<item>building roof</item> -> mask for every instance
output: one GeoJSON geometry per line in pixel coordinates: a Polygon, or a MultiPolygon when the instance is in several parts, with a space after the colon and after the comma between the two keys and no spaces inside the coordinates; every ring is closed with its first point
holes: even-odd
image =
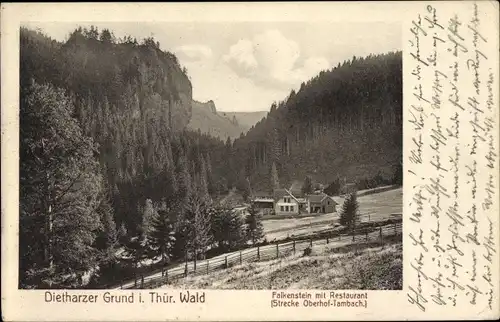
{"type": "Polygon", "coordinates": [[[335,205],[336,204],[339,204],[339,202],[334,198],[328,195],[325,195],[323,199],[322,198],[322,202],[327,199],[329,199],[333,201],[335,205]]]}
{"type": "Polygon", "coordinates": [[[273,194],[275,200],[276,198],[276,200],[281,198],[286,195],[288,195],[288,191],[287,193],[286,189],[274,189],[273,194]]]}
{"type": "Polygon", "coordinates": [[[296,198],[299,203],[307,203],[307,198],[296,198]]]}
{"type": "Polygon", "coordinates": [[[324,200],[329,199],[333,201],[334,203],[339,204],[339,202],[334,198],[324,193],[320,194],[311,194],[307,196],[307,197],[311,203],[322,203],[324,200]]]}
{"type": "Polygon", "coordinates": [[[270,203],[274,202],[274,199],[270,197],[257,197],[252,200],[254,202],[272,202],[270,203]]]}
{"type": "Polygon", "coordinates": [[[307,195],[307,197],[311,203],[321,203],[324,198],[325,195],[323,194],[309,194],[311,195],[307,195]]]}
{"type": "Polygon", "coordinates": [[[287,189],[275,189],[274,192],[274,199],[277,200],[281,199],[282,197],[289,196],[295,200],[296,202],[300,203],[300,201],[296,198],[300,195],[297,195],[295,191],[291,191],[287,189]]]}

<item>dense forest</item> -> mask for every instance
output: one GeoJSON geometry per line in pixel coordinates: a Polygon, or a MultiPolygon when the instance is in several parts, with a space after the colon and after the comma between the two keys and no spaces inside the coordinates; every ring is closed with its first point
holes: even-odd
{"type": "Polygon", "coordinates": [[[106,283],[125,265],[134,270],[145,259],[161,258],[164,263],[174,260],[203,257],[209,248],[223,252],[263,238],[258,215],[253,209],[243,221],[230,211],[231,205],[218,203],[234,187],[247,197],[253,191],[268,190],[308,176],[324,184],[337,183],[339,178],[357,182],[361,187],[400,181],[401,143],[401,53],[391,53],[346,61],[308,81],[283,101],[272,104],[268,115],[236,140],[222,140],[186,128],[191,116],[192,90],[187,73],[174,54],[160,50],[160,45],[152,36],[139,41],[128,36],[118,39],[107,29],[99,30],[95,26],[75,29],[65,42],[58,42],[38,31],[20,28],[20,287],[82,287],[84,275],[91,272],[94,285],[106,283]],[[119,249],[124,249],[127,256],[117,256],[119,249]]]}

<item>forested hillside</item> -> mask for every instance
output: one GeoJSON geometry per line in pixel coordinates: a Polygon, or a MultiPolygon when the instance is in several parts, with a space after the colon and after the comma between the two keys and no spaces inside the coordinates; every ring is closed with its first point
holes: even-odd
{"type": "Polygon", "coordinates": [[[82,276],[92,271],[95,285],[102,285],[125,269],[136,272],[144,259],[172,260],[203,257],[208,250],[221,252],[240,247],[261,238],[261,225],[254,211],[244,221],[216,201],[235,186],[246,197],[252,191],[262,191],[311,176],[325,185],[341,177],[362,184],[371,181],[394,180],[394,171],[401,162],[402,132],[401,52],[352,59],[305,82],[297,92],[292,91],[286,99],[271,106],[269,114],[244,135],[223,141],[207,134],[186,129],[192,114],[192,88],[187,73],[174,54],[162,51],[153,37],[137,40],[128,36],[117,40],[111,31],[92,27],[75,29],[65,42],[57,42],[40,32],[21,28],[20,39],[20,287],[77,287],[83,285],[82,276]],[[128,256],[117,258],[121,249],[128,256]]]}
{"type": "Polygon", "coordinates": [[[39,32],[22,28],[20,36],[21,169],[20,250],[23,255],[20,262],[20,283],[25,287],[32,285],[78,285],[75,280],[66,280],[61,276],[80,276],[101,261],[106,262],[119,244],[127,244],[128,239],[144,232],[161,207],[175,226],[181,228],[184,218],[173,204],[183,205],[192,194],[204,199],[227,192],[222,164],[226,154],[224,143],[216,138],[184,130],[191,115],[191,83],[173,54],[159,50],[159,45],[151,37],[138,41],[129,37],[115,39],[109,30],[86,29],[77,28],[65,43],[56,42],[39,32]],[[66,211],[70,208],[79,213],[81,220],[74,218],[66,211]],[[85,181],[88,176],[95,177],[92,184],[85,181]],[[67,234],[74,231],[73,240],[67,234]],[[65,242],[56,247],[57,240],[65,242]],[[92,166],[92,158],[98,163],[92,166]],[[170,211],[164,210],[168,203],[170,211]]]}
{"type": "Polygon", "coordinates": [[[268,177],[274,162],[281,184],[285,186],[294,180],[305,178],[308,174],[321,183],[328,184],[337,179],[359,183],[376,177],[380,180],[391,181],[395,173],[400,170],[402,155],[402,69],[401,52],[358,58],[356,57],[320,74],[302,84],[298,92],[292,91],[286,99],[271,106],[269,115],[257,124],[243,137],[236,140],[232,147],[233,159],[228,168],[233,170],[232,175],[241,178],[249,177],[254,188],[271,187],[268,177]]]}
{"type": "Polygon", "coordinates": [[[260,121],[267,115],[268,111],[246,112],[229,112],[221,111],[220,114],[230,119],[235,118],[239,125],[242,129],[245,134],[253,125],[260,121]]]}

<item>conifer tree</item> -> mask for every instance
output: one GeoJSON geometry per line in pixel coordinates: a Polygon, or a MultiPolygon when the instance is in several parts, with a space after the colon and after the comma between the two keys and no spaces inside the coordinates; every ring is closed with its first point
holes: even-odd
{"type": "Polygon", "coordinates": [[[158,211],[154,217],[152,221],[152,228],[149,235],[148,240],[149,246],[149,250],[153,258],[157,258],[160,257],[162,261],[164,267],[170,260],[172,256],[172,252],[175,240],[175,233],[174,228],[171,222],[170,215],[171,208],[166,208],[158,211]]]}
{"type": "Polygon", "coordinates": [[[187,199],[191,195],[192,191],[192,182],[187,159],[183,153],[179,157],[177,169],[177,177],[178,191],[178,195],[180,199],[187,199]]]}
{"type": "Polygon", "coordinates": [[[302,193],[307,194],[309,194],[313,192],[313,184],[311,176],[306,176],[306,177],[303,184],[302,189],[302,193]]]}
{"type": "Polygon", "coordinates": [[[127,235],[127,230],[123,221],[120,226],[120,227],[117,232],[118,240],[121,244],[125,244],[127,235]]]}
{"type": "MultiPolygon", "coordinates": [[[[72,116],[75,107],[62,90],[57,89],[50,85],[41,85],[34,82],[21,88],[20,117],[20,233],[20,253],[19,278],[22,288],[35,286],[53,288],[78,285],[80,277],[91,268],[95,266],[98,259],[98,252],[93,246],[99,232],[103,230],[102,219],[98,210],[104,195],[104,181],[100,173],[99,165],[93,154],[97,150],[93,140],[85,136],[76,120],[72,116]]],[[[109,221],[109,233],[112,229],[112,217],[107,217],[109,221]]]]}
{"type": "Polygon", "coordinates": [[[272,163],[270,178],[271,189],[274,190],[274,189],[278,189],[280,185],[279,182],[279,178],[278,173],[275,162],[272,163]]]}
{"type": "Polygon", "coordinates": [[[210,209],[211,215],[211,233],[213,237],[213,241],[216,242],[219,252],[226,252],[240,248],[246,242],[246,235],[244,218],[235,212],[227,205],[221,205],[210,209]]]}
{"type": "Polygon", "coordinates": [[[259,240],[261,240],[264,236],[264,231],[262,223],[261,218],[258,213],[258,210],[252,206],[246,209],[248,213],[245,218],[246,230],[247,236],[254,246],[259,240]]]}
{"type": "Polygon", "coordinates": [[[359,206],[357,200],[357,196],[355,192],[348,195],[347,196],[343,204],[340,217],[340,224],[347,227],[354,233],[355,228],[359,220],[359,214],[358,210],[359,206]]]}
{"type": "Polygon", "coordinates": [[[137,278],[137,273],[139,273],[142,268],[142,262],[148,258],[147,245],[147,237],[143,234],[139,233],[129,240],[125,245],[125,253],[129,262],[131,263],[134,270],[135,277],[137,278]]]}
{"type": "Polygon", "coordinates": [[[210,213],[206,204],[201,196],[196,193],[192,193],[187,200],[185,208],[185,222],[187,226],[186,236],[187,240],[187,249],[192,254],[195,268],[196,270],[196,264],[199,254],[203,257],[211,241],[210,228],[210,213]]]}
{"type": "Polygon", "coordinates": [[[205,162],[203,158],[201,158],[200,161],[200,167],[199,178],[198,187],[200,196],[205,204],[207,204],[207,205],[211,203],[211,198],[209,194],[207,178],[207,174],[205,162]]]}
{"type": "Polygon", "coordinates": [[[205,158],[205,162],[207,175],[207,181],[208,191],[210,195],[214,195],[216,191],[216,189],[214,179],[214,175],[212,169],[212,163],[211,158],[209,153],[207,153],[205,158]]]}

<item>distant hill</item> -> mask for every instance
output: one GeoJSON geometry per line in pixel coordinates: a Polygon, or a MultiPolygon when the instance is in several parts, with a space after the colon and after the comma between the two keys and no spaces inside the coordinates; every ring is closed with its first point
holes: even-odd
{"type": "Polygon", "coordinates": [[[271,190],[275,181],[269,180],[272,164],[276,165],[280,186],[287,187],[296,180],[303,180],[308,174],[314,181],[328,184],[340,178],[357,184],[359,189],[365,189],[381,184],[388,184],[396,179],[402,161],[402,63],[401,52],[391,52],[386,54],[355,57],[319,74],[311,79],[302,83],[298,92],[293,90],[282,101],[272,104],[266,117],[255,124],[243,137],[239,138],[233,143],[231,164],[227,168],[227,172],[240,187],[244,190],[246,178],[250,180],[251,186],[261,190],[267,187],[271,190]]]}
{"type": "Polygon", "coordinates": [[[220,114],[229,118],[229,119],[233,119],[233,117],[235,117],[241,128],[245,130],[245,132],[247,131],[258,122],[262,120],[266,116],[268,112],[267,111],[245,112],[224,112],[222,111],[218,113],[220,114]]]}
{"type": "Polygon", "coordinates": [[[236,115],[226,116],[224,112],[218,112],[213,101],[209,101],[204,103],[193,100],[192,103],[192,115],[187,127],[193,130],[199,130],[203,133],[225,140],[229,137],[233,139],[239,137],[242,132],[246,132],[251,126],[241,126],[236,115]]]}

